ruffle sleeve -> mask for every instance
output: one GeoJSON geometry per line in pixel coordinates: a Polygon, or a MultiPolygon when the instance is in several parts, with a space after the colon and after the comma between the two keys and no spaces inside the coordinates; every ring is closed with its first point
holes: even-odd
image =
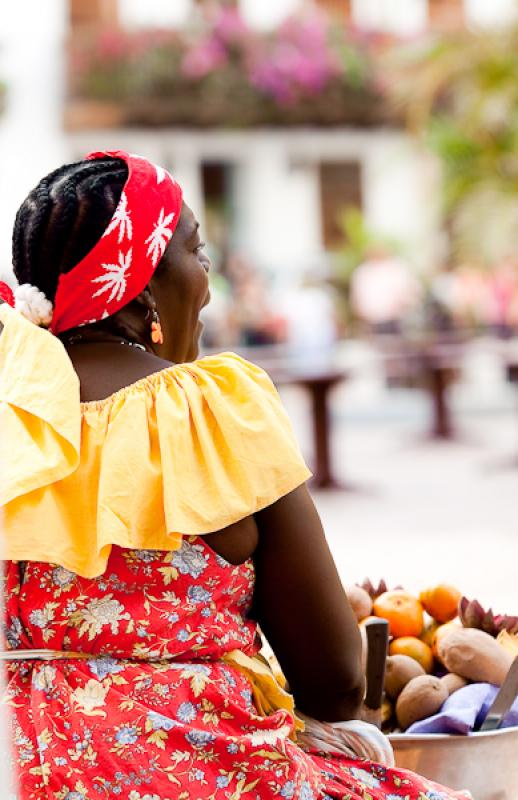
{"type": "Polygon", "coordinates": [[[7,450],[2,491],[3,505],[4,558],[57,563],[87,578],[103,573],[112,545],[131,548],[173,550],[179,548],[183,535],[201,535],[217,531],[267,506],[306,481],[310,476],[275,388],[264,371],[232,353],[210,356],[188,364],[176,365],[145,378],[99,402],[79,404],[78,380],[66,353],[51,335],[30,325],[30,358],[27,338],[25,344],[8,335],[13,318],[10,311],[0,341],[1,410],[2,440],[6,434],[7,450]],[[34,371],[20,364],[25,361],[33,362],[34,371]],[[34,365],[45,358],[47,367],[34,365]]]}
{"type": "Polygon", "coordinates": [[[175,368],[166,378],[167,389],[156,393],[156,418],[160,444],[166,518],[168,527],[187,533],[204,533],[219,529],[265,507],[306,480],[310,474],[302,459],[287,416],[271,381],[263,370],[232,353],[208,357],[192,364],[175,368]],[[175,491],[174,487],[182,487],[183,491],[175,491]]]}
{"type": "Polygon", "coordinates": [[[0,308],[0,322],[3,328],[0,338],[0,506],[4,506],[12,500],[63,478],[79,465],[81,421],[79,403],[79,381],[63,346],[58,339],[28,321],[5,303],[0,308]]]}

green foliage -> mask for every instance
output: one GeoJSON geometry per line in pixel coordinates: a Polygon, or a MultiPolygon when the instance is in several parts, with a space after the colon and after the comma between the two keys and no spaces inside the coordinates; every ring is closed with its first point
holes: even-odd
{"type": "Polygon", "coordinates": [[[393,240],[377,233],[367,225],[364,215],[359,208],[351,206],[342,210],[339,215],[338,221],[344,237],[344,245],[336,254],[334,262],[334,279],[344,286],[348,286],[355,269],[368,258],[373,249],[381,249],[395,252],[399,249],[397,243],[393,240]]]}
{"type": "Polygon", "coordinates": [[[337,55],[342,65],[343,70],[352,88],[359,89],[368,85],[371,77],[372,65],[366,57],[365,51],[352,44],[345,39],[342,32],[340,35],[333,37],[337,55]]]}
{"type": "Polygon", "coordinates": [[[350,206],[341,210],[338,216],[338,222],[343,234],[343,245],[334,255],[331,263],[332,273],[328,282],[335,289],[337,312],[338,316],[347,327],[355,322],[350,302],[350,294],[351,280],[356,268],[371,256],[374,251],[380,251],[396,253],[400,249],[397,242],[376,232],[368,225],[362,212],[358,207],[350,206]]]}
{"type": "Polygon", "coordinates": [[[365,259],[369,248],[374,240],[374,235],[368,228],[361,210],[355,207],[349,207],[342,210],[339,216],[339,224],[344,236],[344,244],[337,254],[336,261],[336,276],[343,284],[348,284],[354,271],[365,259]]]}
{"type": "Polygon", "coordinates": [[[487,268],[515,253],[518,246],[518,82],[518,28],[512,27],[499,32],[483,33],[467,32],[433,40],[427,45],[402,54],[399,61],[396,83],[391,93],[398,106],[404,108],[410,127],[423,136],[423,141],[439,158],[443,167],[444,211],[451,233],[453,258],[460,262],[470,262],[487,268]]]}

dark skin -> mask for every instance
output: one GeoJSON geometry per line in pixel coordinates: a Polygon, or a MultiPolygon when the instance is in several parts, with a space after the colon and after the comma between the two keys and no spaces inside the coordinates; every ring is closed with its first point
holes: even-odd
{"type": "Polygon", "coordinates": [[[148,287],[133,301],[106,321],[67,332],[62,337],[80,379],[82,401],[102,399],[141,378],[177,363],[183,363],[195,360],[199,352],[199,339],[203,328],[198,315],[210,298],[208,279],[210,260],[204,252],[197,221],[189,207],[184,203],[176,230],[148,287]],[[153,344],[150,336],[153,306],[158,310],[164,338],[164,345],[153,344]],[[144,347],[147,352],[131,347],[121,347],[121,340],[132,341],[144,347]],[[80,337],[79,343],[68,345],[68,338],[80,337]]]}
{"type": "MultiPolygon", "coordinates": [[[[339,579],[316,509],[306,487],[301,486],[263,510],[228,527],[204,537],[208,545],[232,564],[239,564],[250,558],[255,562],[256,578],[252,617],[257,620],[273,648],[285,673],[299,710],[320,720],[335,721],[358,717],[363,697],[364,682],[360,659],[361,646],[357,623],[339,579]]],[[[175,364],[192,361],[198,357],[198,343],[202,328],[198,315],[209,299],[208,284],[209,258],[204,254],[197,223],[191,210],[184,204],[176,231],[147,290],[116,315],[105,322],[79,329],[81,342],[67,344],[67,336],[62,337],[79,377],[82,401],[100,400],[146,376],[175,364]],[[164,334],[164,345],[154,345],[150,338],[150,311],[155,301],[164,334]],[[145,346],[146,351],[121,345],[114,323],[123,327],[132,340],[145,346]]]]}

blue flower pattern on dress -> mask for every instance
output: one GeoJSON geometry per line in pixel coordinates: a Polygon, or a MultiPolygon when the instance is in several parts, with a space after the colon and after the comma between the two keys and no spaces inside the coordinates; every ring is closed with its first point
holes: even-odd
{"type": "Polygon", "coordinates": [[[369,762],[304,753],[288,738],[294,722],[287,711],[279,710],[266,717],[258,715],[249,678],[223,657],[237,649],[252,657],[258,650],[257,625],[248,617],[253,596],[254,572],[251,561],[235,567],[216,555],[201,537],[187,537],[178,551],[124,550],[113,546],[105,574],[96,579],[84,579],[54,565],[29,562],[22,567],[12,561],[6,564],[4,647],[27,648],[38,647],[86,652],[88,659],[41,662],[16,661],[6,666],[16,768],[21,780],[18,800],[110,800],[235,800],[452,800],[461,794],[441,792],[441,788],[403,771],[385,769],[369,762]]]}

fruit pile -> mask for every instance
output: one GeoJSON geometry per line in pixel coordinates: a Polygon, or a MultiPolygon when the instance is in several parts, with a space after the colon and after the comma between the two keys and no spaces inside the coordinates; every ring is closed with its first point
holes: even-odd
{"type": "Polygon", "coordinates": [[[469,601],[453,586],[442,584],[426,589],[417,597],[400,587],[390,591],[383,580],[376,588],[367,579],[363,584],[346,587],[346,593],[358,620],[364,646],[364,665],[366,661],[366,641],[365,626],[372,619],[383,618],[389,622],[390,642],[386,668],[385,695],[382,707],[383,726],[386,731],[405,730],[414,723],[437,713],[450,694],[472,682],[486,682],[496,685],[501,685],[518,650],[518,618],[494,615],[491,610],[485,611],[477,601],[469,601]]]}

